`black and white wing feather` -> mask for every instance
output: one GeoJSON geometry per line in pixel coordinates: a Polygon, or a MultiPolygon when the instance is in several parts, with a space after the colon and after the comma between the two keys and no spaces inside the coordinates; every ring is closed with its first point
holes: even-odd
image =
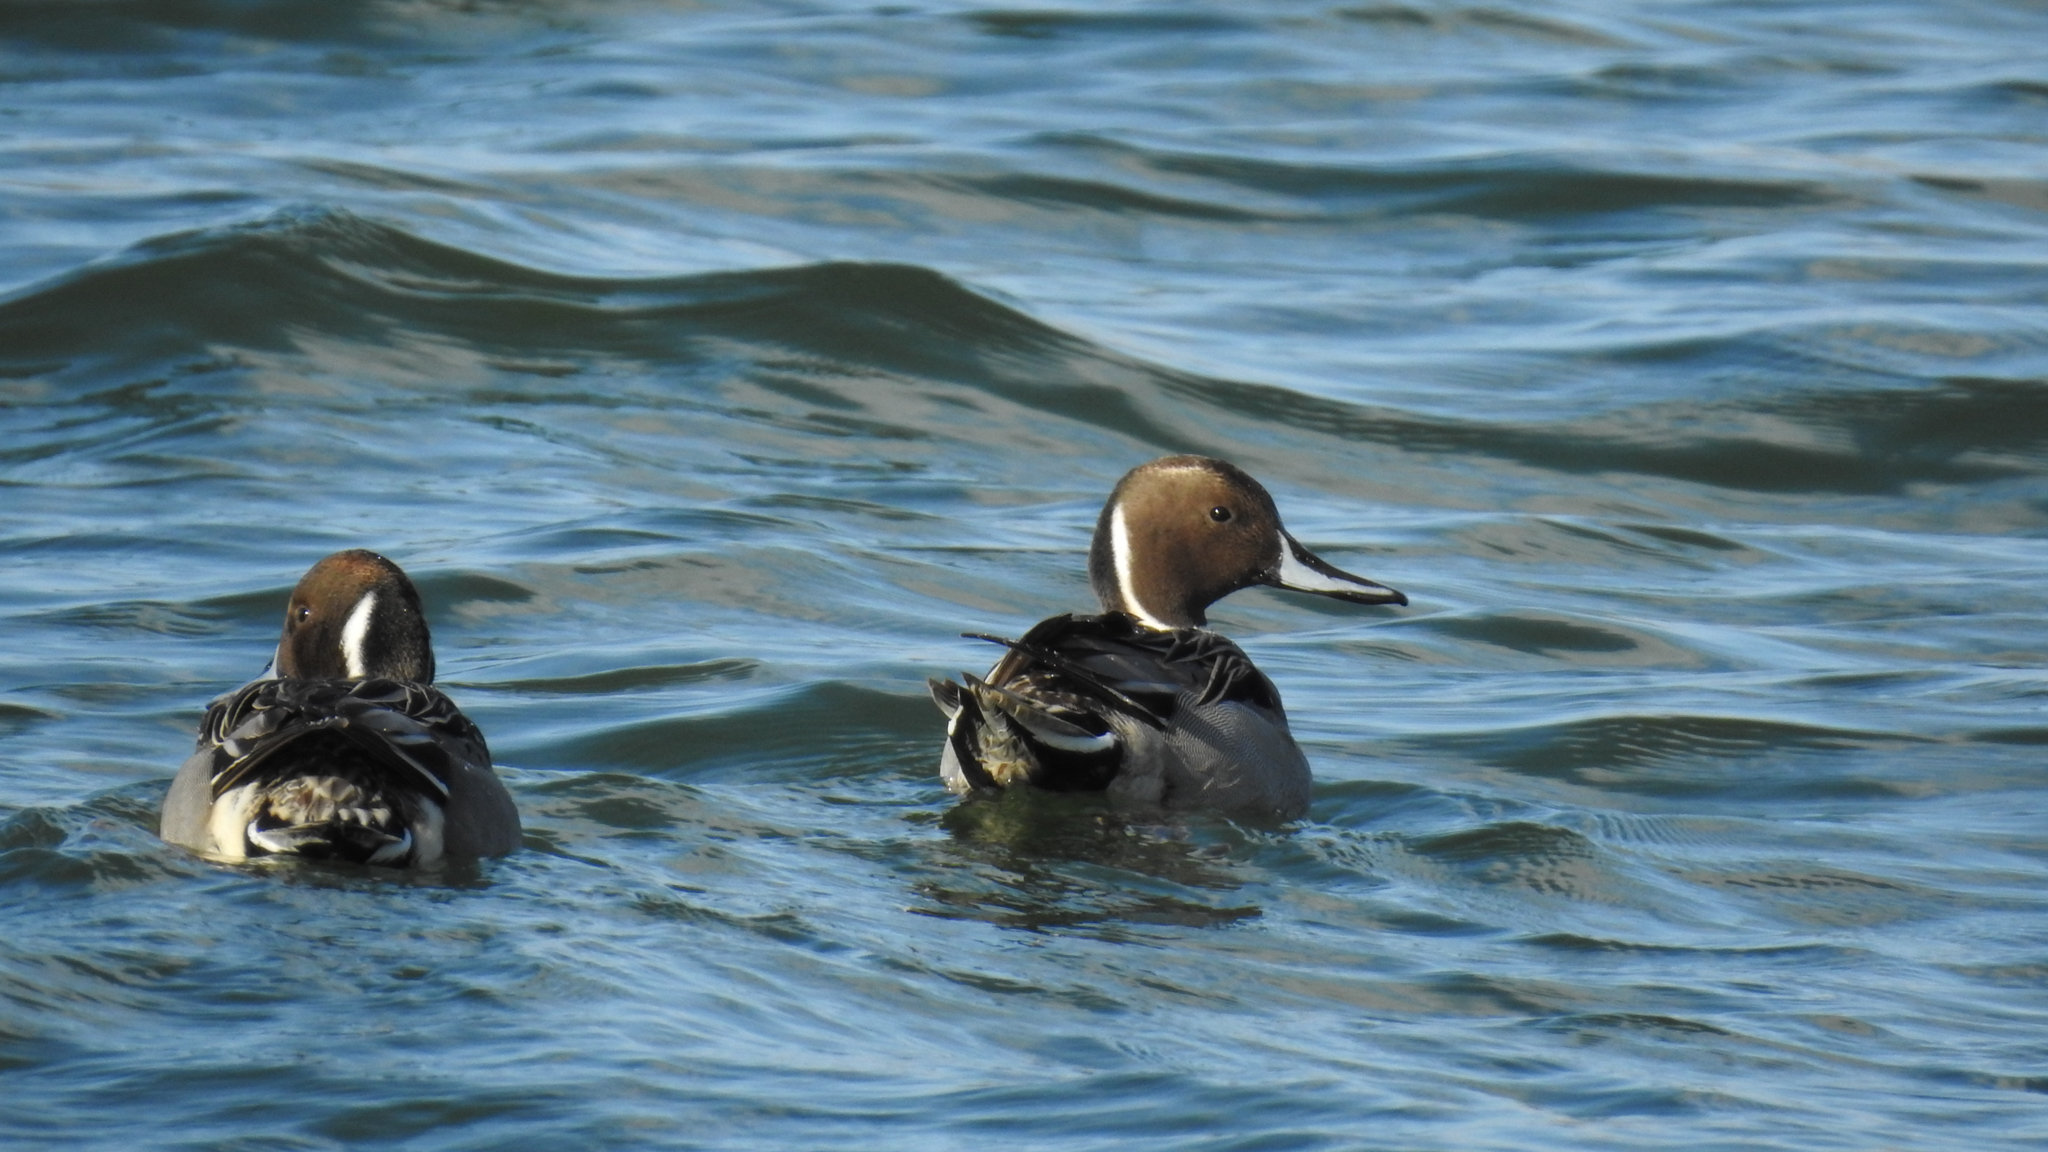
{"type": "Polygon", "coordinates": [[[490,765],[489,751],[481,733],[447,696],[431,685],[380,679],[360,680],[259,680],[213,701],[202,721],[195,752],[213,751],[209,787],[214,799],[269,772],[288,771],[290,752],[315,733],[332,733],[348,741],[408,785],[445,803],[453,780],[466,769],[490,765]]]}
{"type": "Polygon", "coordinates": [[[195,751],[182,767],[165,799],[161,829],[164,839],[230,860],[265,853],[338,857],[378,864],[426,863],[444,854],[469,857],[500,855],[518,848],[521,830],[516,808],[494,771],[483,735],[446,695],[429,684],[388,679],[344,680],[289,678],[258,680],[213,701],[202,720],[195,751]]]}
{"type": "Polygon", "coordinates": [[[1108,788],[1123,768],[1138,728],[1166,732],[1187,712],[1232,702],[1268,717],[1284,729],[1285,717],[1277,690],[1233,641],[1204,629],[1157,630],[1139,627],[1123,613],[1052,616],[1016,640],[979,636],[1009,649],[985,678],[963,676],[964,684],[931,680],[932,697],[951,719],[942,770],[955,790],[1002,788],[1021,781],[1058,792],[1108,788]]]}

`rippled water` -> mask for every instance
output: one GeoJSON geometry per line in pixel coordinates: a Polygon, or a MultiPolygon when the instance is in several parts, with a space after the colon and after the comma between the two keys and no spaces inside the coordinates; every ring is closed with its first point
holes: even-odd
{"type": "Polygon", "coordinates": [[[2048,10],[2031,3],[906,5],[14,0],[0,10],[0,565],[0,1140],[87,1148],[930,1147],[1290,1149],[2031,1148],[2048,1136],[2048,596],[2048,10]],[[1088,606],[1083,550],[1100,500],[1124,468],[1182,449],[1229,456],[1268,482],[1296,534],[1333,561],[1408,591],[1414,607],[1376,611],[1254,590],[1213,613],[1278,681],[1318,776],[1312,816],[1284,829],[1121,823],[1083,800],[954,804],[934,777],[940,727],[921,680],[990,660],[961,630],[1017,633],[1043,614],[1088,606]],[[487,731],[530,827],[526,852],[442,874],[215,866],[158,843],[154,811],[206,699],[262,668],[286,590],[318,555],[357,544],[389,553],[420,580],[448,688],[487,731]]]}

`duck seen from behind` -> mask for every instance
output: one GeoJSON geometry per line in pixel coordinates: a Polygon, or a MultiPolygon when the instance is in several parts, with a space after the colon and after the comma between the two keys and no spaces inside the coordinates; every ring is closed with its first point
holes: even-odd
{"type": "Polygon", "coordinates": [[[397,867],[429,865],[444,857],[502,856],[520,845],[521,823],[510,794],[493,770],[484,736],[433,683],[434,659],[418,592],[398,565],[370,551],[354,549],[327,556],[306,573],[290,596],[280,643],[266,675],[211,702],[201,722],[196,750],[182,766],[164,800],[159,834],[167,841],[228,862],[263,856],[294,856],[397,867]]]}
{"type": "Polygon", "coordinates": [[[1311,770],[1290,733],[1278,690],[1235,643],[1206,629],[1205,608],[1227,594],[1254,585],[1270,585],[1362,604],[1407,604],[1399,591],[1339,570],[1308,551],[1284,529],[1271,497],[1256,480],[1229,462],[1200,456],[1170,456],[1138,467],[1121,478],[1100,514],[1090,550],[1089,576],[1103,613],[1048,617],[1016,641],[969,634],[1009,648],[986,676],[927,682],[934,700],[949,719],[940,772],[948,787],[960,794],[1026,785],[1054,791],[1104,791],[1120,808],[1199,809],[1257,818],[1294,819],[1308,811],[1311,770]]]}

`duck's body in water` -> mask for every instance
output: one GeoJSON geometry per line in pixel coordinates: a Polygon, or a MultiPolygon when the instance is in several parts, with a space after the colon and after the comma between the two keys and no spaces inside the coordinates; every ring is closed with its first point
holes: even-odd
{"type": "Polygon", "coordinates": [[[1405,595],[1322,562],[1285,532],[1270,496],[1253,478],[1223,460],[1180,455],[1155,461],[1127,473],[1104,506],[1091,546],[1089,574],[1103,613],[1049,617],[1016,641],[981,636],[1010,649],[985,676],[929,682],[933,698],[949,719],[940,775],[955,792],[992,791],[1021,785],[1060,791],[1104,791],[1122,807],[1209,810],[1251,817],[1293,819],[1307,812],[1311,771],[1289,730],[1278,690],[1233,642],[1206,629],[1205,608],[1241,588],[1263,583],[1365,604],[1407,604],[1405,595]]]}
{"type": "Polygon", "coordinates": [[[522,834],[517,809],[493,769],[483,735],[433,683],[434,665],[430,638],[417,592],[399,567],[375,553],[353,549],[324,558],[298,583],[288,605],[283,634],[268,674],[212,702],[201,724],[196,749],[175,778],[162,806],[163,839],[230,862],[268,855],[340,860],[396,867],[429,865],[445,857],[495,856],[516,850],[522,834]]]}

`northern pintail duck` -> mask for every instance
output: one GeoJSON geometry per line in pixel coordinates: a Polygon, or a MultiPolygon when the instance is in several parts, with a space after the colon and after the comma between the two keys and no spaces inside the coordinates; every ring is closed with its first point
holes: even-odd
{"type": "Polygon", "coordinates": [[[397,564],[366,550],[347,550],[324,558],[303,577],[290,596],[280,643],[266,675],[211,702],[201,723],[196,750],[182,766],[163,803],[160,833],[165,840],[229,862],[270,855],[342,860],[396,867],[428,865],[443,857],[501,856],[519,847],[522,827],[513,800],[493,769],[482,732],[433,684],[434,658],[418,592],[397,564]]]}
{"type": "Polygon", "coordinates": [[[1296,819],[1309,807],[1311,772],[1288,727],[1279,692],[1235,643],[1205,628],[1205,608],[1234,591],[1261,583],[1363,604],[1407,604],[1403,593],[1342,571],[1313,555],[1284,529],[1270,495],[1255,479],[1228,462],[1199,456],[1172,456],[1140,466],[1122,477],[1100,514],[1090,550],[1089,577],[1103,613],[1046,618],[1017,641],[974,635],[1010,649],[983,678],[963,673],[964,683],[930,680],[931,695],[949,721],[940,774],[955,793],[1030,785],[1054,791],[1106,791],[1120,808],[1200,809],[1279,819],[1296,819]]]}

